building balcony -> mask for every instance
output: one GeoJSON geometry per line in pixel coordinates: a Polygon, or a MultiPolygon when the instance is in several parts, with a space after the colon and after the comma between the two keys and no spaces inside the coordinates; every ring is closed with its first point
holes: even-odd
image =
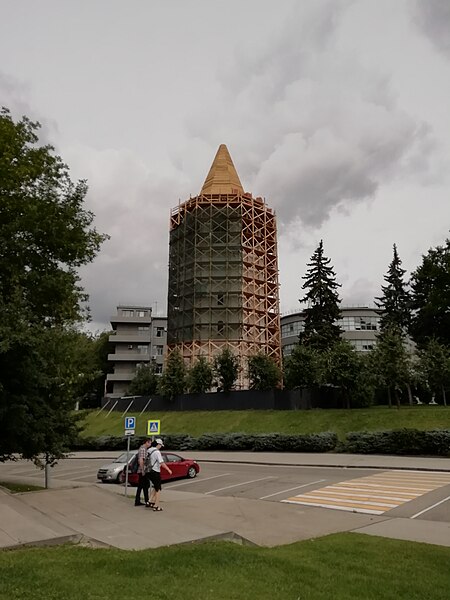
{"type": "Polygon", "coordinates": [[[129,324],[150,325],[152,321],[152,316],[141,317],[135,316],[131,317],[119,316],[115,315],[110,318],[110,321],[113,329],[115,324],[120,323],[129,324]]]}
{"type": "Polygon", "coordinates": [[[115,382],[126,381],[130,381],[134,378],[135,374],[136,373],[129,372],[126,372],[122,373],[113,373],[107,374],[106,380],[109,381],[115,382]]]}
{"type": "Polygon", "coordinates": [[[140,362],[148,362],[151,357],[149,354],[143,354],[139,353],[129,352],[128,353],[124,352],[125,353],[108,354],[108,361],[117,362],[119,361],[124,362],[133,362],[135,363],[140,362]]]}
{"type": "Polygon", "coordinates": [[[129,333],[113,334],[109,336],[109,342],[114,343],[150,343],[150,331],[146,332],[134,333],[129,333]]]}

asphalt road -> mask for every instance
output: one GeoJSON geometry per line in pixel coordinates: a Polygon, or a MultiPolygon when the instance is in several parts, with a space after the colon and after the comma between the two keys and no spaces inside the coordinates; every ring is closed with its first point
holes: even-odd
{"type": "MultiPolygon", "coordinates": [[[[450,474],[388,470],[285,466],[250,464],[202,462],[200,475],[195,480],[177,480],[164,484],[164,488],[210,495],[256,499],[272,502],[287,502],[300,505],[306,510],[310,507],[324,507],[334,511],[339,510],[376,514],[392,517],[402,517],[450,523],[450,474]]],[[[51,470],[51,478],[55,483],[67,480],[88,484],[97,482],[96,474],[99,467],[111,461],[108,459],[92,459],[73,458],[62,461],[51,470]]],[[[3,476],[22,477],[28,482],[43,486],[43,473],[31,463],[23,461],[0,464],[0,482],[3,476]]]]}

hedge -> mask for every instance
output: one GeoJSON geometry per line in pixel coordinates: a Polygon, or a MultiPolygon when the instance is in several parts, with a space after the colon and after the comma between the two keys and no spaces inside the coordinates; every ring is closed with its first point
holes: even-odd
{"type": "Polygon", "coordinates": [[[343,445],[343,451],[358,454],[379,454],[402,455],[417,455],[450,456],[450,430],[428,430],[406,429],[369,432],[365,431],[348,433],[346,440],[343,445]]]}
{"type": "MultiPolygon", "coordinates": [[[[386,431],[364,431],[348,433],[345,441],[338,441],[337,435],[331,432],[303,435],[273,433],[268,434],[224,433],[206,433],[197,438],[192,437],[187,434],[168,434],[164,436],[165,445],[168,450],[183,452],[188,451],[219,451],[290,452],[343,452],[359,454],[410,455],[450,456],[450,430],[435,430],[425,431],[414,429],[401,429],[386,431]]],[[[77,443],[71,448],[72,451],[87,450],[112,450],[123,451],[126,446],[126,437],[104,436],[96,438],[79,438],[77,443]]],[[[130,439],[131,449],[137,449],[146,437],[138,436],[130,439]]]]}
{"type": "MultiPolygon", "coordinates": [[[[165,446],[168,450],[177,451],[189,451],[193,450],[202,451],[208,450],[215,451],[219,450],[228,451],[307,452],[326,452],[334,450],[338,441],[337,434],[330,432],[306,435],[264,434],[228,433],[224,434],[217,433],[205,434],[197,438],[192,437],[186,434],[170,434],[164,435],[165,446]]],[[[98,438],[79,438],[76,444],[70,449],[74,451],[87,450],[124,450],[126,443],[126,437],[103,436],[98,438]]],[[[134,436],[130,441],[131,449],[137,449],[146,437],[134,436]]]]}

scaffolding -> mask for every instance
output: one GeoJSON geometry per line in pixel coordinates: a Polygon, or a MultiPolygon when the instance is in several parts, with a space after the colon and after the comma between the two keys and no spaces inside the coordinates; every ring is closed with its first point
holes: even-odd
{"type": "Polygon", "coordinates": [[[176,348],[180,350],[186,363],[191,366],[199,356],[205,356],[209,362],[226,347],[230,348],[238,358],[241,367],[238,383],[240,389],[248,388],[247,365],[248,358],[261,351],[281,364],[279,300],[276,218],[274,212],[262,200],[244,192],[226,147],[221,145],[200,194],[173,209],[170,216],[169,276],[168,301],[168,335],[167,340],[169,352],[176,348]]]}

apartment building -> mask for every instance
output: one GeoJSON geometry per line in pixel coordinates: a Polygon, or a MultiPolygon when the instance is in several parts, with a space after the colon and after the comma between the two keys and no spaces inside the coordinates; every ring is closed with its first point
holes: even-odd
{"type": "Polygon", "coordinates": [[[108,355],[108,360],[112,363],[114,372],[107,375],[107,397],[118,398],[126,395],[130,383],[135,376],[137,369],[142,365],[154,364],[157,373],[162,373],[167,335],[167,317],[152,316],[152,308],[147,306],[117,306],[117,314],[110,319],[113,332],[108,340],[114,345],[114,352],[108,355]]]}

